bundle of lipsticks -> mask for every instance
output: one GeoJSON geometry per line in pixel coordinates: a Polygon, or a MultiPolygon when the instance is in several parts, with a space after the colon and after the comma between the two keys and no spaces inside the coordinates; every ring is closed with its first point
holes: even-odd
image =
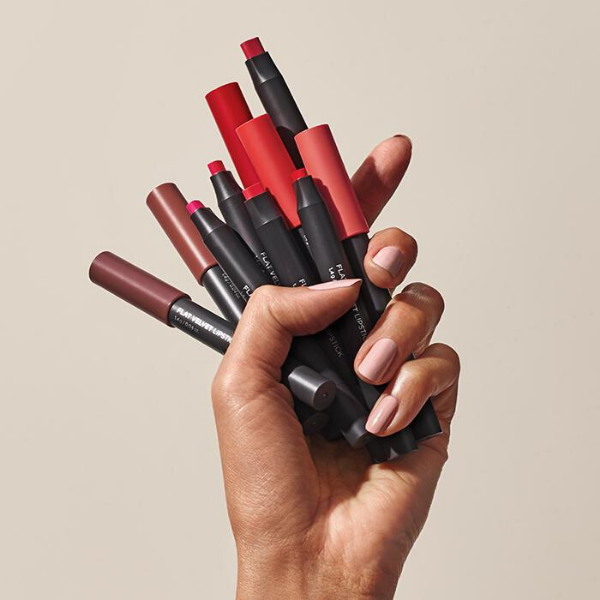
{"type": "Polygon", "coordinates": [[[257,37],[241,44],[253,84],[267,114],[253,118],[237,83],[228,83],[208,93],[206,99],[244,189],[220,160],[207,165],[222,219],[198,200],[188,203],[174,183],[161,184],[148,195],[147,204],[198,283],[206,289],[223,315],[223,319],[189,299],[188,295],[108,251],[96,256],[90,267],[90,280],[168,325],[179,329],[220,353],[226,352],[248,299],[262,285],[302,286],[355,277],[363,279],[359,299],[349,312],[320,334],[296,338],[282,370],[282,381],[293,395],[295,411],[306,435],[320,434],[330,441],[343,438],[354,448],[365,448],[374,462],[383,462],[417,449],[417,443],[442,431],[430,400],[407,429],[385,438],[374,437],[365,428],[368,413],[383,390],[359,380],[353,370],[353,359],[368,333],[383,312],[390,299],[389,291],[375,286],[366,278],[363,263],[369,241],[367,224],[329,127],[325,124],[308,128],[282,75],[257,37]]]}

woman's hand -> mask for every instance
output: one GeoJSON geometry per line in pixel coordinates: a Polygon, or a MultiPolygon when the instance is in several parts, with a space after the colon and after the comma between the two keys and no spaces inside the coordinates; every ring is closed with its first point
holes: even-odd
{"type": "MultiPolygon", "coordinates": [[[[314,288],[260,288],[253,294],[213,384],[213,396],[229,514],[238,551],[238,598],[392,598],[406,558],[426,519],[440,472],[447,457],[450,423],[455,409],[460,361],[453,350],[442,344],[428,345],[444,310],[441,295],[428,285],[413,283],[396,295],[356,357],[355,370],[368,383],[387,384],[387,389],[371,412],[367,426],[373,434],[386,436],[406,426],[428,398],[434,396],[434,405],[443,428],[443,434],[419,444],[419,451],[384,464],[371,465],[365,451],[352,450],[345,441],[327,442],[317,436],[306,440],[295,416],[289,391],[280,382],[280,370],[294,336],[318,333],[347,311],[358,298],[360,281],[343,287],[331,285],[314,288]],[[418,357],[413,362],[405,360],[412,352],[418,357]]],[[[372,222],[396,189],[410,162],[411,147],[409,139],[396,135],[377,146],[352,179],[368,220],[372,222]]],[[[387,229],[373,236],[364,265],[371,280],[380,287],[394,288],[403,281],[416,259],[416,242],[407,234],[397,229],[387,229]]]]}

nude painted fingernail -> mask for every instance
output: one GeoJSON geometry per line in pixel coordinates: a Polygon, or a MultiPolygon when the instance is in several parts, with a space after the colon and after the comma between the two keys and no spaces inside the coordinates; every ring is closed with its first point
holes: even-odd
{"type": "Polygon", "coordinates": [[[356,284],[361,282],[361,279],[354,278],[354,279],[333,280],[328,282],[316,284],[308,287],[308,289],[315,290],[328,290],[340,288],[349,287],[356,284]]]}
{"type": "Polygon", "coordinates": [[[383,247],[372,259],[376,265],[386,270],[392,277],[396,277],[400,272],[403,262],[403,255],[396,247],[383,247]]]}
{"type": "Polygon", "coordinates": [[[397,345],[391,338],[382,338],[376,342],[370,349],[360,364],[357,369],[360,375],[371,381],[377,381],[381,379],[389,368],[397,355],[398,349],[397,345]]]}
{"type": "Polygon", "coordinates": [[[366,428],[369,432],[377,435],[383,432],[388,427],[396,413],[398,408],[398,401],[393,395],[386,395],[375,405],[366,423],[366,428]]]}

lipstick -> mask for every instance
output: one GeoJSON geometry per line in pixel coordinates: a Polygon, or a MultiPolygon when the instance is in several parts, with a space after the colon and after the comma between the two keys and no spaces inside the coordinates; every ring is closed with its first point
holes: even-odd
{"type": "MultiPolygon", "coordinates": [[[[180,330],[214,350],[222,354],[226,352],[234,334],[232,325],[210,311],[190,300],[188,295],[136,266],[109,252],[103,252],[96,257],[91,264],[89,274],[91,281],[167,325],[180,330]]],[[[282,380],[298,400],[307,405],[307,409],[323,410],[333,402],[336,392],[335,384],[318,373],[290,358],[286,362],[282,368],[282,380]]],[[[314,411],[302,410],[303,415],[311,416],[314,411]]],[[[324,425],[326,421],[322,416],[315,419],[324,425]]]]}
{"type": "Polygon", "coordinates": [[[252,115],[239,86],[237,82],[230,82],[211,91],[205,97],[222,138],[236,168],[238,174],[245,187],[251,185],[259,180],[255,170],[236,133],[236,128],[253,118],[252,115]]]}
{"type": "MultiPolygon", "coordinates": [[[[198,201],[194,201],[186,206],[193,222],[198,229],[206,245],[243,297],[249,299],[252,293],[261,286],[271,284],[270,279],[260,268],[248,248],[231,228],[222,221],[208,208],[198,201]]],[[[373,437],[365,429],[367,411],[360,401],[351,393],[341,395],[329,415],[351,446],[360,448],[373,437]]],[[[339,388],[344,385],[343,379],[339,376],[335,367],[315,340],[308,337],[299,337],[293,341],[291,353],[300,362],[319,372],[323,372],[324,364],[332,370],[327,376],[332,379],[339,388]]]]}
{"type": "MultiPolygon", "coordinates": [[[[225,221],[242,239],[252,252],[264,271],[269,275],[276,286],[280,283],[278,276],[267,253],[254,228],[246,208],[243,192],[230,171],[226,170],[224,164],[220,161],[213,161],[208,166],[211,175],[210,180],[215,192],[219,209],[225,221]]],[[[186,212],[186,221],[193,226],[186,212]]]]}
{"type": "MultiPolygon", "coordinates": [[[[274,260],[275,267],[284,286],[290,287],[312,285],[318,281],[317,277],[311,265],[306,262],[295,238],[291,236],[283,217],[272,197],[261,184],[256,184],[244,190],[246,205],[254,226],[261,240],[274,260]]],[[[342,390],[347,394],[365,395],[371,408],[382,391],[361,381],[359,389],[352,368],[353,359],[367,334],[358,309],[355,304],[352,309],[344,315],[325,332],[315,338],[332,363],[343,378],[345,387],[338,383],[338,393],[342,390]],[[341,354],[336,351],[337,347],[341,349],[341,354]]],[[[368,442],[367,448],[375,462],[382,462],[390,457],[391,449],[399,455],[416,449],[416,441],[411,428],[406,428],[385,440],[368,442]]]]}
{"type": "Polygon", "coordinates": [[[260,182],[247,188],[243,192],[246,202],[246,206],[255,232],[265,246],[269,255],[273,257],[275,268],[283,286],[292,287],[315,284],[319,282],[317,275],[312,265],[307,261],[302,247],[297,237],[292,236],[283,216],[273,198],[260,182]]]}
{"type": "Polygon", "coordinates": [[[199,232],[207,247],[215,257],[221,267],[230,278],[240,294],[245,300],[249,299],[253,291],[263,285],[268,285],[272,283],[271,279],[259,266],[250,250],[242,241],[233,230],[217,217],[210,208],[205,207],[200,201],[192,201],[186,207],[193,223],[199,232]]]}
{"type": "MultiPolygon", "coordinates": [[[[347,257],[351,271],[364,282],[361,291],[365,309],[371,323],[375,323],[383,313],[390,300],[390,295],[387,289],[379,288],[370,281],[364,269],[364,259],[366,255],[369,241],[368,234],[369,228],[329,127],[324,124],[306,130],[296,136],[296,140],[308,172],[313,178],[319,193],[326,204],[347,257]]],[[[411,425],[418,441],[441,433],[440,425],[430,400],[429,399],[411,425]]]]}
{"type": "Polygon", "coordinates": [[[282,141],[297,168],[303,166],[301,157],[294,139],[296,135],[308,127],[284,79],[269,53],[265,51],[258,37],[246,41],[240,45],[246,59],[246,65],[257,93],[267,113],[271,118],[282,141]]]}
{"type": "Polygon", "coordinates": [[[187,202],[176,185],[172,183],[165,183],[153,189],[148,196],[146,202],[149,208],[198,283],[205,288],[225,318],[234,323],[238,321],[245,306],[245,301],[240,295],[231,281],[218,264],[215,258],[206,247],[200,235],[189,218],[186,208],[187,202]]]}

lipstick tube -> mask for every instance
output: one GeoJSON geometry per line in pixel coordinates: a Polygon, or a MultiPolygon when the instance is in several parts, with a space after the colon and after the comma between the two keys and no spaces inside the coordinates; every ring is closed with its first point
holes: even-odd
{"type": "Polygon", "coordinates": [[[175,184],[171,183],[165,183],[153,189],[148,196],[146,201],[147,205],[187,266],[197,282],[205,288],[225,318],[234,323],[238,321],[245,306],[245,301],[240,295],[231,281],[218,264],[214,257],[206,247],[197,230],[190,221],[186,208],[187,202],[175,184]]]}
{"type": "MultiPolygon", "coordinates": [[[[211,173],[210,180],[215,192],[219,209],[225,221],[241,238],[252,252],[264,271],[270,276],[274,284],[279,285],[279,278],[266,251],[255,230],[247,211],[242,190],[236,181],[232,173],[226,169],[221,161],[213,161],[208,166],[211,173]]],[[[185,219],[193,226],[188,218],[185,219]]]]}
{"type": "Polygon", "coordinates": [[[297,238],[292,236],[282,214],[270,193],[259,183],[245,189],[242,193],[246,199],[246,207],[253,226],[258,236],[274,259],[275,268],[283,286],[292,287],[317,284],[319,280],[312,264],[307,261],[302,247],[297,238]]]}
{"type": "MultiPolygon", "coordinates": [[[[354,275],[363,279],[361,294],[367,314],[371,323],[375,323],[383,313],[390,300],[389,290],[379,288],[370,282],[364,268],[364,259],[366,255],[369,241],[368,234],[369,228],[329,127],[323,124],[306,130],[298,135],[296,140],[308,172],[313,178],[317,189],[326,204],[348,259],[349,264],[354,275]]],[[[441,428],[431,401],[428,400],[411,425],[418,441],[440,434],[441,428]]]]}
{"type": "Polygon", "coordinates": [[[271,278],[260,268],[250,250],[242,241],[233,230],[217,217],[210,208],[205,207],[200,201],[193,201],[186,206],[193,222],[207,247],[217,259],[219,264],[229,277],[242,297],[247,301],[254,290],[263,285],[268,285],[272,283],[271,278]]]}
{"type": "Polygon", "coordinates": [[[266,112],[272,119],[277,131],[296,167],[299,168],[303,166],[302,160],[294,139],[296,135],[308,127],[284,79],[269,53],[264,50],[259,38],[254,38],[240,44],[246,58],[246,65],[256,91],[266,112]]]}
{"type": "MultiPolygon", "coordinates": [[[[312,267],[306,263],[279,210],[271,195],[258,183],[243,191],[247,201],[246,205],[257,233],[275,260],[275,267],[284,286],[294,286],[313,285],[317,280],[312,267]]],[[[352,309],[333,324],[325,338],[318,338],[320,345],[343,377],[345,385],[352,387],[344,388],[338,383],[338,394],[342,390],[352,395],[351,388],[356,388],[356,379],[353,372],[353,359],[363,340],[361,329],[366,337],[366,331],[361,323],[358,309],[355,304],[352,309]],[[342,357],[335,353],[327,341],[333,339],[342,341],[342,357]],[[350,355],[345,351],[350,347],[350,355]]],[[[417,449],[416,441],[412,431],[409,427],[383,440],[373,440],[367,443],[367,449],[377,463],[388,459],[392,450],[398,455],[417,449]]],[[[360,398],[361,391],[365,397],[371,399],[370,408],[380,395],[380,390],[361,381],[360,388],[356,390],[360,398]]]]}
{"type": "MultiPolygon", "coordinates": [[[[187,208],[206,245],[244,298],[249,299],[252,293],[260,286],[270,284],[270,279],[259,267],[250,251],[237,234],[199,201],[192,201],[187,208]]],[[[352,447],[362,447],[372,436],[365,429],[367,413],[361,402],[352,395],[346,394],[339,399],[340,414],[328,413],[335,424],[340,426],[340,430],[352,447]],[[345,416],[341,418],[342,411],[345,416]]],[[[332,368],[331,376],[338,388],[344,383],[334,366],[313,338],[299,337],[294,340],[291,351],[298,360],[321,373],[325,364],[332,368]]]]}
{"type": "MultiPolygon", "coordinates": [[[[201,306],[190,300],[189,296],[136,266],[109,252],[103,252],[94,259],[90,267],[89,274],[91,281],[169,326],[177,328],[216,351],[223,354],[227,351],[233,335],[233,328],[230,323],[201,306]]],[[[307,408],[325,408],[332,403],[336,393],[336,385],[322,375],[304,366],[299,365],[294,359],[288,359],[282,368],[282,381],[297,399],[306,404],[307,408]]],[[[315,417],[310,410],[302,410],[303,415],[315,417]]],[[[326,419],[319,417],[314,420],[325,425],[326,419]]]]}

